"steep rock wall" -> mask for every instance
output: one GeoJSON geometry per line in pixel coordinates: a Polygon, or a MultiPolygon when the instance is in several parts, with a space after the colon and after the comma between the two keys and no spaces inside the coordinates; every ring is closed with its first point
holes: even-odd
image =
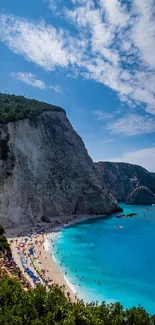
{"type": "Polygon", "coordinates": [[[119,201],[126,201],[128,197],[135,188],[142,185],[148,187],[154,194],[155,192],[155,173],[151,173],[144,168],[140,166],[127,163],[111,162],[96,162],[95,166],[97,170],[99,178],[101,182],[114,197],[119,201]]]}
{"type": "Polygon", "coordinates": [[[100,184],[95,167],[85,148],[82,140],[74,130],[63,111],[45,111],[34,119],[33,121],[28,119],[20,120],[6,124],[0,125],[0,223],[5,226],[12,226],[24,223],[34,223],[42,217],[46,216],[50,218],[55,215],[79,214],[108,214],[118,209],[117,203],[113,197],[108,194],[104,186],[100,184]]]}

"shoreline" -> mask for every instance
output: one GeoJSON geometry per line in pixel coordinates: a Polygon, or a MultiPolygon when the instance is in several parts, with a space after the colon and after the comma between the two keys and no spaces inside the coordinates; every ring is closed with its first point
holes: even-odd
{"type": "Polygon", "coordinates": [[[53,249],[51,244],[51,240],[52,240],[54,245],[55,240],[62,228],[61,228],[57,234],[53,233],[48,234],[50,235],[45,235],[46,237],[44,244],[44,255],[47,256],[48,260],[48,265],[51,264],[52,273],[54,282],[57,283],[62,286],[65,285],[66,289],[65,291],[69,292],[71,300],[74,301],[76,296],[76,298],[79,298],[78,293],[72,284],[64,273],[62,269],[57,262],[53,252],[53,249]],[[55,273],[55,270],[59,271],[55,273]],[[55,238],[52,238],[53,237],[55,238]]]}
{"type": "Polygon", "coordinates": [[[61,230],[66,227],[70,226],[79,222],[91,219],[104,218],[105,215],[80,215],[76,216],[68,216],[54,217],[51,221],[51,223],[45,223],[41,222],[35,226],[31,227],[30,225],[26,226],[24,232],[22,226],[12,229],[6,229],[6,236],[10,245],[10,246],[14,260],[21,270],[23,274],[30,283],[33,289],[35,286],[31,278],[28,274],[25,274],[24,268],[21,261],[20,254],[21,249],[17,249],[17,244],[24,243],[24,248],[22,248],[22,255],[23,253],[23,249],[26,257],[26,262],[36,277],[38,276],[42,285],[44,282],[37,273],[38,273],[34,267],[33,262],[29,256],[29,244],[27,244],[27,239],[29,235],[31,242],[31,247],[33,247],[35,254],[34,256],[35,266],[37,266],[37,270],[40,269],[45,271],[44,275],[46,279],[54,284],[57,284],[63,288],[67,297],[69,295],[71,300],[74,301],[78,298],[78,294],[62,270],[57,263],[53,254],[51,242],[55,240],[61,230]]]}

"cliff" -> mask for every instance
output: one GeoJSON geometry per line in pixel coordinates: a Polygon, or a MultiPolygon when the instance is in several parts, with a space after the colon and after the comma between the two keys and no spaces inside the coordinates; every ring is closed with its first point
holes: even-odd
{"type": "Polygon", "coordinates": [[[30,106],[30,102],[23,97],[19,97],[6,95],[0,95],[3,99],[0,103],[0,108],[3,112],[0,116],[0,219],[0,223],[5,226],[13,226],[18,224],[31,223],[46,217],[50,218],[55,215],[88,214],[108,214],[119,209],[115,199],[107,193],[105,186],[101,186],[98,177],[96,169],[86,150],[82,140],[72,127],[63,109],[53,106],[45,104],[35,101],[35,105],[30,106]],[[29,118],[23,118],[22,106],[24,111],[24,116],[29,118]],[[10,105],[13,104],[13,114],[10,105]],[[3,96],[8,96],[4,100],[3,96]]]}
{"type": "Polygon", "coordinates": [[[142,167],[140,166],[127,163],[109,162],[98,162],[94,164],[96,168],[102,185],[103,184],[105,185],[109,193],[110,192],[118,201],[126,201],[128,197],[135,188],[142,185],[148,187],[154,194],[155,192],[155,174],[148,171],[142,167]]]}
{"type": "Polygon", "coordinates": [[[155,194],[151,192],[148,188],[144,186],[140,186],[133,190],[129,197],[128,196],[127,203],[129,204],[133,204],[148,205],[155,204],[155,194]]]}

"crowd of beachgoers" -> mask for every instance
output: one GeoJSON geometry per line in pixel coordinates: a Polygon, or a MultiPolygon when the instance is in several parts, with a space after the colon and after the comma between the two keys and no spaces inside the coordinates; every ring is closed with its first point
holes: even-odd
{"type": "Polygon", "coordinates": [[[70,287],[66,280],[66,278],[57,264],[53,258],[52,253],[55,238],[58,234],[61,228],[67,225],[80,221],[84,219],[94,218],[94,216],[77,216],[73,216],[53,217],[52,222],[48,224],[43,222],[32,226],[28,225],[24,227],[22,226],[17,228],[7,229],[6,232],[7,237],[12,253],[13,258],[25,277],[33,288],[39,284],[46,286],[47,288],[55,284],[57,284],[65,288],[66,293],[69,292],[72,300],[76,299],[74,290],[70,287]],[[49,247],[47,249],[47,242],[49,247]]]}
{"type": "Polygon", "coordinates": [[[20,269],[25,278],[29,281],[31,288],[41,284],[47,287],[47,288],[56,284],[57,284],[64,288],[65,291],[70,293],[71,300],[75,300],[75,292],[71,289],[66,281],[64,276],[60,269],[53,258],[52,253],[52,247],[54,244],[55,237],[58,235],[60,229],[64,226],[79,220],[83,219],[83,216],[68,216],[64,217],[53,218],[51,223],[39,223],[34,226],[30,227],[30,225],[23,227],[8,229],[6,231],[7,239],[11,249],[13,258],[17,265],[20,269]]]}
{"type": "Polygon", "coordinates": [[[33,282],[34,286],[41,284],[49,287],[49,286],[53,285],[53,281],[49,278],[48,273],[48,269],[42,268],[41,265],[40,257],[44,249],[45,236],[43,233],[41,234],[34,233],[33,235],[31,234],[26,235],[28,236],[22,237],[17,237],[14,239],[10,239],[10,244],[14,244],[15,246],[16,253],[19,255],[22,267],[22,271],[31,279],[31,283],[33,282]]]}

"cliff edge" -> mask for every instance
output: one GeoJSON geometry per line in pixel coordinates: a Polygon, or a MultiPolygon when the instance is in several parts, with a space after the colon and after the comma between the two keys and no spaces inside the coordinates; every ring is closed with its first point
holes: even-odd
{"type": "Polygon", "coordinates": [[[82,140],[72,127],[63,109],[42,103],[20,97],[1,94],[1,97],[6,96],[0,103],[0,209],[0,223],[5,226],[12,226],[23,223],[34,223],[44,217],[50,218],[55,215],[88,214],[110,214],[111,212],[119,210],[116,200],[108,194],[105,186],[101,185],[94,165],[86,150],[82,140]],[[31,110],[30,100],[32,105],[31,110]]]}

